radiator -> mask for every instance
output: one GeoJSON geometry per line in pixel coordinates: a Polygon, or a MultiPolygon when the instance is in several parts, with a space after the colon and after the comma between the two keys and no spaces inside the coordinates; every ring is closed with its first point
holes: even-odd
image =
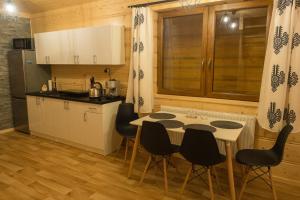
{"type": "MultiPolygon", "coordinates": [[[[243,121],[247,122],[238,140],[239,145],[241,149],[252,149],[254,146],[255,127],[256,123],[256,116],[238,114],[212,111],[200,110],[184,108],[167,106],[161,106],[161,111],[168,112],[180,113],[184,114],[188,114],[191,110],[195,113],[200,116],[208,117],[217,118],[225,120],[232,120],[243,121]]],[[[175,144],[180,145],[181,143],[183,138],[183,134],[179,133],[171,132],[170,135],[170,139],[173,144],[175,144]]],[[[225,146],[224,142],[220,141],[216,141],[218,142],[219,149],[222,154],[225,154],[225,146]]],[[[235,154],[236,153],[238,149],[236,144],[235,143],[233,149],[235,154]]]]}

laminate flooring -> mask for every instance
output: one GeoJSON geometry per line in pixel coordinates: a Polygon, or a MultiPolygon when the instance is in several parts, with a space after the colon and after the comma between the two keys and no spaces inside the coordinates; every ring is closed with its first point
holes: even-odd
{"type": "MultiPolygon", "coordinates": [[[[139,180],[144,167],[146,163],[146,156],[138,154],[131,180],[127,178],[128,166],[129,160],[125,163],[123,159],[124,149],[106,157],[93,153],[48,140],[16,132],[0,134],[0,199],[5,200],[111,200],[168,200],[183,199],[188,200],[201,199],[205,200],[210,199],[208,188],[206,184],[202,182],[200,178],[194,180],[188,184],[183,195],[178,194],[186,173],[186,168],[183,164],[179,165],[179,172],[172,168],[168,169],[169,189],[169,193],[164,193],[164,185],[162,172],[158,169],[152,169],[146,176],[143,184],[139,186],[139,180]]],[[[265,200],[272,199],[272,194],[270,189],[261,181],[257,181],[248,185],[243,199],[248,200],[265,200]]],[[[279,200],[300,200],[300,188],[276,182],[278,197],[279,200]]],[[[220,189],[218,189],[215,181],[213,182],[217,200],[229,199],[227,182],[226,171],[219,168],[220,189]]]]}

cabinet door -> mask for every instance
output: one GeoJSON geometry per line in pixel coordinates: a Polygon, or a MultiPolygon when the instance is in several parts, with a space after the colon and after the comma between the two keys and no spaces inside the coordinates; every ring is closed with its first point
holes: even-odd
{"type": "Polygon", "coordinates": [[[125,64],[125,34],[124,27],[122,26],[111,26],[111,38],[110,36],[111,42],[111,64],[114,65],[120,65],[125,64]]]}
{"type": "Polygon", "coordinates": [[[27,105],[28,111],[29,127],[30,131],[35,132],[41,133],[42,129],[42,119],[41,98],[39,97],[27,96],[27,105]]]}
{"type": "Polygon", "coordinates": [[[72,48],[73,42],[73,38],[72,31],[66,30],[68,31],[61,31],[58,33],[59,41],[59,46],[57,47],[57,51],[59,51],[58,59],[57,60],[57,64],[74,64],[74,52],[72,48]]]}
{"type": "Polygon", "coordinates": [[[79,102],[70,102],[70,110],[69,119],[72,123],[70,126],[69,140],[76,143],[90,147],[100,149],[104,149],[104,142],[102,128],[102,115],[99,110],[99,107],[94,105],[78,103],[79,102]]]}
{"type": "Polygon", "coordinates": [[[95,49],[95,54],[97,58],[97,64],[106,65],[120,65],[125,63],[125,55],[124,30],[123,26],[120,26],[114,25],[112,26],[108,26],[98,27],[93,30],[94,45],[96,50],[95,49]]]}
{"type": "Polygon", "coordinates": [[[70,102],[69,106],[68,115],[68,119],[70,123],[68,139],[69,140],[72,142],[79,144],[83,144],[83,139],[84,141],[86,131],[84,125],[84,114],[86,109],[86,105],[81,103],[75,102],[70,102]]]}
{"type": "Polygon", "coordinates": [[[34,35],[35,44],[36,58],[37,65],[38,64],[47,64],[46,49],[45,50],[46,45],[45,42],[46,42],[44,38],[44,34],[38,34],[40,33],[34,35]]]}
{"type": "Polygon", "coordinates": [[[43,98],[42,101],[42,126],[43,124],[42,133],[43,133],[52,137],[67,139],[66,135],[68,135],[68,111],[66,107],[65,101],[55,99],[47,98],[43,98]]]}
{"type": "Polygon", "coordinates": [[[86,137],[84,137],[83,144],[90,147],[99,149],[104,150],[104,142],[105,144],[103,132],[102,127],[103,129],[102,118],[102,114],[91,111],[87,111],[84,115],[84,128],[86,137]]]}
{"type": "Polygon", "coordinates": [[[95,52],[97,59],[97,64],[105,65],[107,64],[111,64],[112,62],[112,58],[111,51],[112,53],[111,44],[111,26],[106,26],[102,27],[99,27],[94,29],[93,32],[93,38],[95,39],[94,43],[95,47],[95,52]]]}
{"type": "Polygon", "coordinates": [[[45,33],[35,34],[36,46],[36,50],[37,64],[58,64],[60,54],[59,49],[59,44],[60,46],[59,39],[59,32],[49,32],[45,33]]]}
{"type": "Polygon", "coordinates": [[[53,116],[52,109],[51,110],[52,105],[50,101],[52,100],[47,98],[41,97],[41,106],[40,104],[41,112],[41,129],[40,133],[47,134],[45,135],[53,136],[53,132],[52,125],[53,116]]]}
{"type": "Polygon", "coordinates": [[[92,28],[88,28],[86,29],[77,29],[72,31],[73,51],[73,63],[76,64],[94,64],[93,57],[93,45],[94,47],[93,38],[93,30],[92,28]]]}

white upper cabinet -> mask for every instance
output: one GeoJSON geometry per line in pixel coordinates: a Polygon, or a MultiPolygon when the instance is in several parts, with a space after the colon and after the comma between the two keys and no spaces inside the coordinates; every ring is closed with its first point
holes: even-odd
{"type": "Polygon", "coordinates": [[[65,64],[110,65],[120,65],[125,64],[125,50],[124,31],[124,27],[119,25],[106,25],[108,26],[95,27],[52,32],[35,34],[37,64],[65,64]]]}
{"type": "Polygon", "coordinates": [[[55,65],[58,61],[59,52],[57,52],[61,49],[58,49],[59,41],[59,32],[49,32],[47,33],[43,33],[35,34],[35,44],[36,52],[38,52],[37,57],[37,63],[40,64],[46,64],[55,63],[55,65]]]}
{"type": "Polygon", "coordinates": [[[94,29],[93,33],[95,38],[94,44],[95,46],[95,53],[97,58],[97,62],[100,64],[114,65],[125,64],[125,50],[124,27],[116,26],[105,26],[103,27],[94,29]]]}

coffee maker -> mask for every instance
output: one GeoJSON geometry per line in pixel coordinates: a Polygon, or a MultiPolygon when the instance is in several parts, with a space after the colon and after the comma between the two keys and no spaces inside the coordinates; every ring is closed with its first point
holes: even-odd
{"type": "Polygon", "coordinates": [[[120,94],[120,82],[114,79],[110,79],[112,80],[108,80],[106,83],[106,87],[108,90],[108,95],[111,96],[119,96],[120,94]]]}
{"type": "Polygon", "coordinates": [[[107,90],[107,95],[112,96],[114,96],[115,97],[120,95],[120,82],[115,79],[112,79],[111,76],[111,69],[109,68],[107,68],[103,71],[108,74],[109,78],[108,82],[107,80],[106,83],[106,88],[108,91],[107,90]]]}

